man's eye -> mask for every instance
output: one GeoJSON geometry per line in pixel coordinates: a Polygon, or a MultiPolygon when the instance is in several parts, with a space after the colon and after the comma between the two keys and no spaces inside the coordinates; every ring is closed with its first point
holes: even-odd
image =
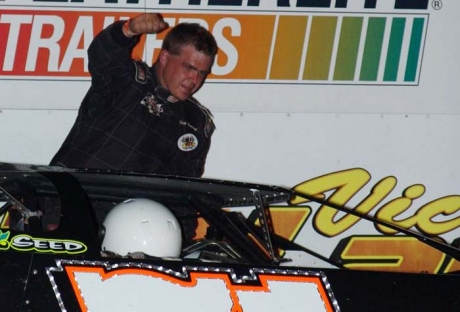
{"type": "Polygon", "coordinates": [[[208,71],[199,70],[193,66],[189,64],[183,63],[183,67],[188,71],[194,71],[198,73],[198,75],[203,76],[203,77],[208,75],[208,71]]]}
{"type": "Polygon", "coordinates": [[[194,67],[188,64],[183,64],[186,69],[190,71],[196,70],[194,68],[194,67]]]}
{"type": "Polygon", "coordinates": [[[202,76],[207,76],[208,75],[208,71],[199,71],[199,74],[202,76]]]}

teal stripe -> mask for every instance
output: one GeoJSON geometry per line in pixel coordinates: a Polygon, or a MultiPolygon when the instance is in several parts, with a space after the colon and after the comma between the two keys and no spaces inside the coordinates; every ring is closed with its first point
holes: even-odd
{"type": "Polygon", "coordinates": [[[409,82],[414,82],[416,77],[422,39],[422,36],[424,24],[424,18],[415,18],[413,22],[412,32],[411,37],[409,49],[406,69],[404,81],[409,82]]]}
{"type": "Polygon", "coordinates": [[[369,18],[368,24],[365,44],[363,54],[360,75],[360,81],[376,81],[378,73],[380,61],[383,39],[386,21],[386,18],[377,17],[379,18],[369,18]]]}
{"type": "Polygon", "coordinates": [[[400,58],[404,32],[405,26],[406,18],[394,18],[393,20],[390,37],[387,56],[385,67],[384,77],[384,81],[396,81],[398,72],[400,58]]]}

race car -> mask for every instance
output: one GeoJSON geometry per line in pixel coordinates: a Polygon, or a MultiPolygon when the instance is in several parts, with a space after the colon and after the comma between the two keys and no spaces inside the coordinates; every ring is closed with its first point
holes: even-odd
{"type": "MultiPolygon", "coordinates": [[[[252,311],[460,311],[460,301],[455,290],[460,288],[460,275],[456,268],[460,259],[460,249],[439,239],[404,229],[314,196],[302,194],[285,187],[218,180],[91,170],[78,170],[55,167],[2,163],[0,169],[0,311],[223,311],[227,312],[252,311]],[[336,253],[325,255],[280,234],[274,221],[271,207],[283,210],[297,197],[324,204],[331,208],[395,230],[400,237],[421,242],[437,254],[442,254],[443,263],[449,263],[449,270],[406,272],[356,268],[336,253]],[[192,241],[183,241],[181,216],[173,213],[172,205],[194,210],[199,222],[198,233],[192,241]]],[[[431,255],[424,250],[420,258],[431,255]]]]}

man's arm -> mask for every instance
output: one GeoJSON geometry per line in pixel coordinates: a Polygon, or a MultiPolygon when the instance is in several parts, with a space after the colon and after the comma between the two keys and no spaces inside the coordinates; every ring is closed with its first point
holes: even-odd
{"type": "Polygon", "coordinates": [[[127,66],[132,66],[132,50],[138,42],[140,35],[144,34],[161,32],[169,26],[163,19],[160,14],[152,13],[146,13],[135,17],[127,21],[117,21],[102,31],[95,37],[88,50],[89,65],[88,65],[92,78],[93,87],[97,90],[101,90],[107,88],[114,79],[117,80],[127,73],[127,66]]]}

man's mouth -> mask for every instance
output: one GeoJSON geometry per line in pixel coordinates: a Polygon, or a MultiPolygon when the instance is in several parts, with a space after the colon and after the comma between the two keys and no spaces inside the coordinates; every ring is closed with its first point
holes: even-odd
{"type": "Polygon", "coordinates": [[[193,92],[193,86],[191,86],[181,85],[182,89],[187,93],[190,94],[193,92]]]}

